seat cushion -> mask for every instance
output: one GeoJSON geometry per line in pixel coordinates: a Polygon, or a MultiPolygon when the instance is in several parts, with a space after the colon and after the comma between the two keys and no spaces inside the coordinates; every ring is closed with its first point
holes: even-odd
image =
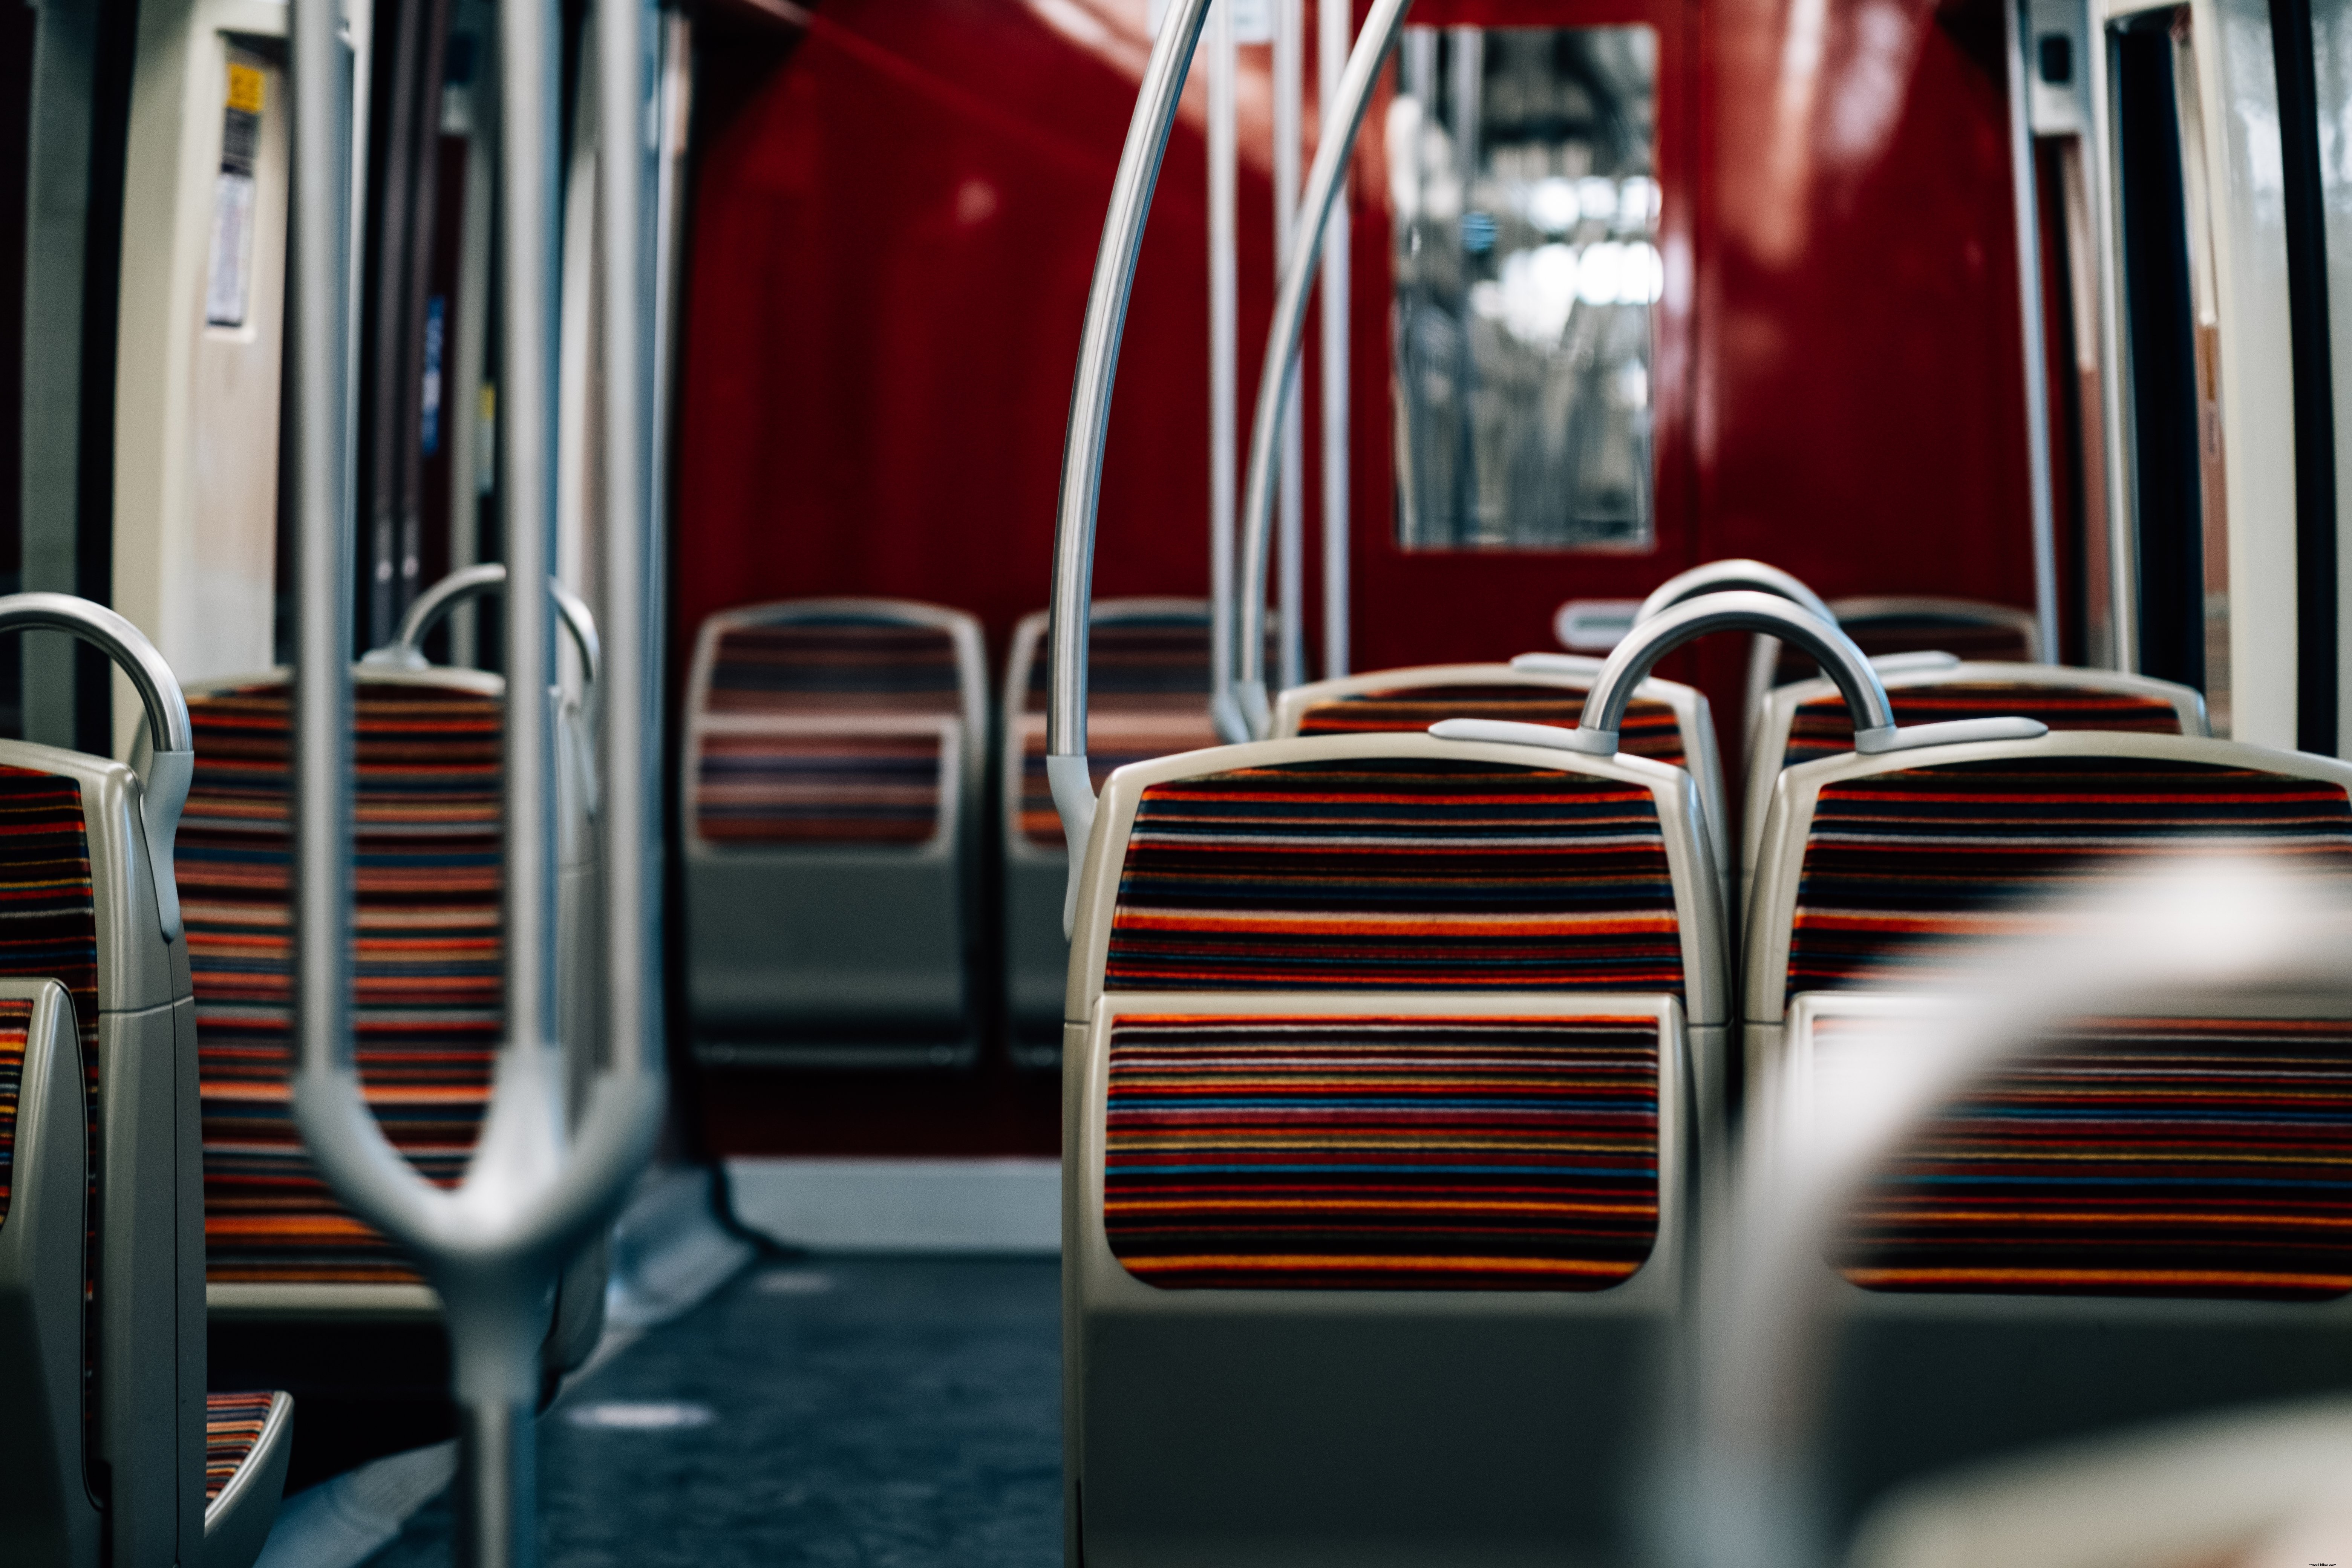
{"type": "Polygon", "coordinates": [[[1108,1047],[1104,1217],[1109,1248],[1138,1279],[1166,1288],[1597,1290],[1629,1278],[1648,1257],[1657,1231],[1659,1026],[1654,1017],[1129,1015],[1114,1022],[1108,1047]]]}
{"type": "Polygon", "coordinates": [[[1847,1278],[1871,1289],[2320,1300],[2352,1291],[2352,1026],[2344,1020],[2110,1018],[2084,1022],[1982,1083],[1909,1144],[1861,1205],[1853,1238],[1838,1255],[1847,1278]]]}
{"type": "Polygon", "coordinates": [[[0,1225],[5,1222],[13,1184],[16,1121],[23,1068],[30,1035],[30,1025],[34,1004],[29,999],[0,999],[0,1225]]]}
{"type": "Polygon", "coordinates": [[[1913,984],[1931,981],[1956,941],[2022,931],[2035,901],[2073,889],[2101,869],[2182,850],[2211,849],[2284,862],[2290,868],[2352,875],[2352,805],[2337,784],[2243,768],[2162,759],[2062,756],[1951,763],[1863,776],[1822,787],[1808,834],[1797,894],[1786,979],[1788,993],[1835,988],[1868,980],[1913,984]]]}
{"type": "Polygon", "coordinates": [[[1375,758],[1242,769],[1151,784],[1141,794],[1126,851],[1108,952],[1106,990],[1612,990],[1682,994],[1682,951],[1665,844],[1653,795],[1642,785],[1573,773],[1470,761],[1375,758]]]}
{"type": "MultiPolygon", "coordinates": [[[[2141,693],[2015,681],[1961,681],[1889,688],[1887,692],[1897,724],[1910,725],[2002,716],[2019,716],[2040,721],[2053,731],[2105,731],[2176,735],[2182,733],[2179,712],[2171,702],[2141,693]]],[[[1793,714],[1782,763],[1783,768],[1853,750],[1852,716],[1842,695],[1834,693],[1800,704],[1793,714]]]]}
{"type": "MultiPolygon", "coordinates": [[[[360,1072],[371,1108],[396,1148],[428,1176],[447,1185],[461,1177],[487,1104],[490,1063],[502,1030],[500,803],[502,713],[499,700],[466,689],[362,681],[354,697],[358,740],[354,1027],[360,1072]]],[[[341,1205],[310,1164],[291,1119],[287,807],[287,688],[268,683],[191,698],[198,763],[175,857],[196,999],[203,1097],[208,1278],[215,1282],[417,1283],[421,1278],[394,1244],[341,1205]]]]}
{"type": "MultiPolygon", "coordinates": [[[[1948,611],[1922,610],[1840,618],[1839,626],[1868,657],[1926,651],[1948,652],[1969,661],[2032,662],[2034,650],[2032,635],[2024,625],[2006,618],[1990,618],[1948,611]]],[[[1774,685],[1811,679],[1821,673],[1814,660],[1801,650],[1784,644],[1777,658],[1774,685]]]]}
{"type": "Polygon", "coordinates": [[[851,614],[731,627],[719,637],[704,708],[711,714],[754,715],[896,712],[956,717],[963,713],[963,685],[954,637],[945,627],[851,614]]]}
{"type": "Polygon", "coordinates": [[[277,1395],[267,1392],[252,1393],[211,1393],[206,1395],[205,1496],[208,1504],[215,1500],[250,1458],[259,1440],[277,1395]]]}
{"type": "MultiPolygon", "coordinates": [[[[1446,718],[1474,718],[1575,727],[1580,720],[1586,693],[1553,684],[1496,682],[1394,687],[1356,693],[1307,709],[1300,717],[1300,736],[1384,731],[1419,733],[1446,718]]],[[[1678,766],[1685,765],[1685,740],[1673,706],[1653,699],[1636,699],[1629,703],[1621,728],[1621,751],[1678,766]]]]}
{"type": "Polygon", "coordinates": [[[799,729],[750,732],[704,732],[695,804],[698,836],[713,845],[732,847],[921,844],[940,831],[944,736],[936,727],[906,732],[799,729]]]}

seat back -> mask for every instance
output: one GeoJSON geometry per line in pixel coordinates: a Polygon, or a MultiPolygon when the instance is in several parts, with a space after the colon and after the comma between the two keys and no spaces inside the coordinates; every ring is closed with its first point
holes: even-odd
{"type": "Polygon", "coordinates": [[[710,616],[699,632],[688,687],[684,780],[688,994],[697,1053],[715,1064],[952,1066],[970,1061],[978,1049],[970,955],[978,923],[976,826],[985,764],[984,669],[978,622],[960,612],[890,599],[820,599],[759,605],[710,616]]]}
{"type": "MultiPolygon", "coordinates": [[[[199,763],[183,822],[178,873],[194,972],[203,1089],[207,1295],[215,1314],[317,1319],[437,1318],[439,1301],[404,1251],[335,1200],[303,1148],[287,1099],[291,1063],[289,927],[289,683],[282,672],[199,687],[189,694],[199,763]]],[[[454,1184],[470,1156],[489,1092],[489,1065],[502,1031],[501,849],[502,679],[478,671],[365,668],[356,678],[354,1025],[362,1079],[395,1148],[436,1179],[454,1184]]]]}
{"type": "MultiPolygon", "coordinates": [[[[1899,722],[1906,725],[2015,714],[2041,721],[2052,730],[2201,736],[2209,734],[2203,699],[2193,688],[2148,677],[2041,664],[1954,661],[1882,670],[1881,678],[1899,722]]],[[[1853,731],[1850,714],[1833,682],[1813,679],[1772,688],[1750,734],[1740,861],[1744,875],[1752,875],[1775,781],[1780,770],[1853,751],[1853,731]]]]}
{"type": "MultiPolygon", "coordinates": [[[[1069,946],[1061,924],[1068,856],[1045,766],[1047,672],[1042,651],[1049,617],[1038,611],[1018,623],[1010,644],[1000,718],[1002,836],[1004,847],[1006,976],[1011,1048],[1016,1064],[1042,1068],[1058,1065],[1069,946]]],[[[1173,597],[1097,601],[1089,643],[1088,699],[1089,767],[1096,788],[1120,765],[1220,744],[1210,713],[1210,611],[1206,601],[1173,597]]]]}
{"type": "Polygon", "coordinates": [[[1358,1560],[1414,1540],[1444,1543],[1447,1562],[1502,1563],[1624,1549],[1650,1375],[1683,1289],[1699,1058],[1717,1047],[1723,1003],[1719,909],[1691,779],[1662,763],[1388,732],[1254,742],[1119,768],[1103,787],[1081,885],[1066,1011],[1065,1276],[1067,1507],[1087,1561],[1141,1562],[1175,1550],[1229,1563],[1358,1560]]]}
{"type": "Polygon", "coordinates": [[[85,1474],[84,1342],[85,1231],[89,1184],[87,1080],[72,999],[56,980],[0,979],[0,1408],[9,1412],[0,1440],[0,1518],[6,1519],[12,1558],[45,1565],[97,1562],[102,1519],[85,1474]]]}
{"type": "Polygon", "coordinates": [[[0,942],[0,978],[58,982],[70,996],[90,1098],[91,1170],[81,1333],[85,1484],[103,1503],[109,1548],[117,1562],[194,1562],[201,1550],[204,1511],[205,1393],[202,1185],[196,1100],[194,1019],[185,942],[168,939],[141,814],[144,792],[139,773],[122,763],[27,742],[0,741],[0,822],[5,822],[7,853],[0,858],[0,898],[13,915],[0,942]]]}
{"type": "MultiPolygon", "coordinates": [[[[1475,664],[1414,667],[1311,683],[1282,691],[1277,701],[1272,738],[1362,732],[1419,732],[1447,718],[1477,718],[1575,727],[1601,662],[1595,658],[1589,671],[1530,671],[1509,665],[1475,664]]],[[[1723,777],[1709,704],[1703,692],[1680,683],[1653,679],[1644,680],[1627,710],[1621,735],[1623,752],[1684,768],[1695,778],[1716,844],[1728,846],[1723,777]]],[[[1559,656],[1545,656],[1546,662],[1567,662],[1559,656]]]]}

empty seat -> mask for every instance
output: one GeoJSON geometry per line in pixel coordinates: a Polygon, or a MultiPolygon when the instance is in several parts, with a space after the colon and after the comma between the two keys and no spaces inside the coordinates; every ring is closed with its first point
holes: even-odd
{"type": "MultiPolygon", "coordinates": [[[[213,1321],[212,1382],[290,1388],[306,1408],[305,1468],[333,1468],[447,1435],[442,1303],[405,1252],[334,1198],[304,1148],[289,1106],[289,679],[280,672],[201,685],[188,693],[198,760],[181,830],[176,875],[187,926],[202,1089],[206,1299],[213,1321]]],[[[490,1064],[503,1037],[502,678],[483,672],[375,662],[354,670],[354,1030],[360,1070],[371,1104],[394,1148],[436,1181],[454,1185],[470,1160],[490,1090],[490,1064]]],[[[580,961],[590,844],[575,710],[567,704],[559,724],[562,1024],[574,1063],[594,1056],[593,977],[580,961]]],[[[550,1373],[583,1362],[603,1325],[604,1251],[588,1247],[567,1272],[544,1350],[550,1373]]]]}
{"type": "MultiPolygon", "coordinates": [[[[1899,723],[1938,722],[1999,714],[2030,716],[2055,731],[2094,730],[2146,734],[2203,736],[2209,732],[2202,696],[2191,688],[2148,677],[2040,664],[1921,658],[1879,672],[1899,723]]],[[[1833,682],[1819,679],[1787,683],[1770,689],[1751,734],[1743,817],[1742,871],[1750,875],[1779,771],[1853,750],[1852,718],[1833,682]]]]}
{"type": "MultiPolygon", "coordinates": [[[[1407,668],[1312,683],[1282,691],[1276,710],[1273,738],[1360,732],[1417,732],[1448,718],[1473,718],[1574,727],[1602,661],[1567,655],[1527,655],[1508,665],[1472,664],[1407,668]]],[[[1720,848],[1729,847],[1723,781],[1709,704],[1704,694],[1682,683],[1653,679],[1644,680],[1627,710],[1620,739],[1623,752],[1686,769],[1697,783],[1711,833],[1720,848]]]]}
{"type": "MultiPolygon", "coordinates": [[[[24,983],[28,1049],[62,994],[78,1041],[92,1162],[85,1181],[89,1211],[68,1279],[82,1314],[67,1373],[47,1365],[42,1388],[79,1384],[71,1411],[82,1473],[70,1487],[99,1501],[105,1558],[113,1563],[212,1562],[205,1485],[207,1445],[201,1172],[194,1019],[186,943],[172,872],[175,829],[193,761],[184,703],[169,669],[138,631],[110,611],[61,595],[20,595],[0,601],[0,629],[38,626],[68,631],[104,648],[132,680],[161,744],[142,748],[142,767],[33,743],[0,741],[0,899],[13,914],[0,949],[0,975],[24,983]]],[[[217,1519],[233,1537],[258,1542],[277,1507],[267,1469],[282,1459],[283,1423],[253,1457],[264,1468],[217,1519]]],[[[69,1501],[58,1540],[64,1563],[98,1562],[99,1538],[69,1501]]],[[[57,1433],[53,1394],[22,1405],[41,1442],[57,1433]]],[[[46,1037],[47,1096],[62,1092],[61,1053],[52,1031],[46,1037]]],[[[36,1157],[26,1179],[68,1181],[64,1163],[36,1157]]],[[[55,1101],[36,1110],[48,1129],[63,1121],[55,1101]]],[[[28,1194],[27,1216],[63,1200],[28,1194]]],[[[242,1568],[226,1544],[216,1560],[242,1568]]]]}
{"type": "MultiPolygon", "coordinates": [[[[1005,948],[1011,1049],[1016,1063],[1035,1068],[1058,1065],[1069,948],[1062,925],[1068,855],[1045,771],[1046,666],[1041,656],[1049,617],[1039,611],[1021,620],[1011,641],[1001,716],[1003,830],[1005,851],[1005,948]]],[[[1089,764],[1097,788],[1118,765],[1219,744],[1210,713],[1210,610],[1203,600],[1171,598],[1102,600],[1093,605],[1088,678],[1089,764]]]]}
{"type": "MultiPolygon", "coordinates": [[[[2127,1007],[2068,1027],[2039,1056],[2015,1062],[1901,1154],[1847,1265],[1844,1394],[1831,1426],[1849,1507],[1896,1480],[1996,1449],[2204,1405],[2352,1385],[2352,1342],[2345,1334],[2352,1259],[2332,1194],[2352,1147],[2352,1019],[2273,994],[2240,1008],[2127,1007]]],[[[1745,994],[1751,1144],[1763,1152],[1801,1131],[1789,1109],[1822,1043],[1853,1020],[1933,999],[1981,938],[2043,931],[2042,903],[2107,872],[2181,850],[2221,851],[2352,884],[2352,765],[2201,738],[2077,731],[1889,756],[1833,756],[1779,774],[1757,871],[1745,994]]]]}
{"type": "Polygon", "coordinates": [[[957,610],[883,599],[820,599],[761,605],[712,616],[700,629],[688,683],[683,773],[688,989],[697,1053],[707,1062],[832,1067],[954,1066],[974,1059],[979,1037],[971,958],[978,926],[977,822],[985,767],[984,670],[978,623],[957,610]]]}
{"type": "Polygon", "coordinates": [[[1720,910],[1687,776],[1651,760],[1374,732],[1253,742],[1120,767],[1104,786],[1080,897],[1066,1014],[1066,1461],[1074,1559],[1119,1563],[1516,1563],[1625,1550],[1660,1355],[1684,1289],[1698,1058],[1717,1050],[1724,1000],[1720,910]]]}

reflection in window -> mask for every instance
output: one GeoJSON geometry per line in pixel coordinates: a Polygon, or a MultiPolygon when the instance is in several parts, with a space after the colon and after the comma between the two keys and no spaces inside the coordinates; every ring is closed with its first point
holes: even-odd
{"type": "Polygon", "coordinates": [[[1660,198],[1653,164],[1656,42],[1647,26],[1407,29],[1386,134],[1395,223],[1394,337],[1399,540],[1406,548],[1646,549],[1653,543],[1651,431],[1652,308],[1662,291],[1663,268],[1655,239],[1660,198]]]}

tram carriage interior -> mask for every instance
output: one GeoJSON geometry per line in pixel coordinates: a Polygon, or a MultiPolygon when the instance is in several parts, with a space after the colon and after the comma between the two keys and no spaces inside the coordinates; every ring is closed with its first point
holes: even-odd
{"type": "Polygon", "coordinates": [[[0,0],[0,1568],[378,1568],[885,1563],[899,1568],[2316,1568],[2352,1544],[2352,10],[2292,0],[0,0]]]}

